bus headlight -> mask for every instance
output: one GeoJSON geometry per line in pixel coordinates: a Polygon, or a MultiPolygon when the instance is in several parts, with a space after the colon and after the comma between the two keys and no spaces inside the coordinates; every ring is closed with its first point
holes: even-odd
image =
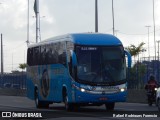
{"type": "Polygon", "coordinates": [[[157,88],[154,88],[155,91],[157,91],[157,88]]]}
{"type": "Polygon", "coordinates": [[[121,88],[120,91],[123,92],[126,90],[123,88],[121,88]]]}
{"type": "Polygon", "coordinates": [[[85,92],[85,89],[81,88],[81,90],[80,88],[81,92],[85,92]]]}

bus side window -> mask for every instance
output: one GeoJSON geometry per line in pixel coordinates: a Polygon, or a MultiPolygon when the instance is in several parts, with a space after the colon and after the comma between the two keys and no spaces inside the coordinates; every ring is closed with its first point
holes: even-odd
{"type": "Polygon", "coordinates": [[[72,59],[70,55],[70,61],[68,63],[69,70],[71,77],[72,75],[72,59]]]}
{"type": "Polygon", "coordinates": [[[38,65],[39,57],[39,51],[40,53],[39,48],[40,47],[34,47],[33,54],[33,65],[38,65]]]}
{"type": "Polygon", "coordinates": [[[67,62],[68,66],[69,72],[72,77],[72,64],[71,51],[70,53],[71,48],[70,47],[71,43],[70,42],[66,42],[67,50],[67,60],[68,64],[67,62]]]}
{"type": "Polygon", "coordinates": [[[58,47],[56,42],[54,45],[53,43],[53,63],[56,64],[57,64],[59,60],[58,57],[58,47]]]}
{"type": "Polygon", "coordinates": [[[49,62],[49,45],[45,45],[47,46],[44,48],[46,48],[45,59],[45,64],[49,64],[50,60],[49,62]]]}
{"type": "Polygon", "coordinates": [[[66,56],[65,47],[65,43],[64,42],[60,42],[59,44],[58,42],[58,53],[59,63],[64,65],[65,67],[66,65],[66,56]]]}
{"type": "Polygon", "coordinates": [[[47,54],[48,59],[48,64],[53,64],[53,52],[52,45],[50,45],[49,44],[47,53],[48,55],[47,54]]]}
{"type": "Polygon", "coordinates": [[[66,53],[64,51],[63,53],[59,55],[59,61],[61,64],[66,65],[66,53]]]}
{"type": "Polygon", "coordinates": [[[45,58],[46,60],[46,47],[45,46],[41,46],[41,56],[40,54],[41,58],[41,64],[43,65],[47,64],[44,62],[46,62],[45,58]]]}
{"type": "Polygon", "coordinates": [[[27,54],[27,64],[30,66],[34,65],[33,64],[33,48],[29,48],[27,54]]]}

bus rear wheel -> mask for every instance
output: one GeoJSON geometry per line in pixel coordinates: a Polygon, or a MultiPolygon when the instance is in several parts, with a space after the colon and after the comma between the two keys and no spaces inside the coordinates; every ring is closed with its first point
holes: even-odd
{"type": "Polygon", "coordinates": [[[106,103],[105,106],[107,111],[111,111],[114,110],[115,104],[116,103],[106,103]]]}

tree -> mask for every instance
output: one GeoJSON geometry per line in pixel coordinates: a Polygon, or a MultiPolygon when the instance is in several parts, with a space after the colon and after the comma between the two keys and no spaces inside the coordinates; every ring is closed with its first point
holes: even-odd
{"type": "Polygon", "coordinates": [[[27,66],[27,64],[25,63],[21,64],[19,64],[19,68],[22,69],[22,73],[23,71],[27,66]]]}
{"type": "MultiPolygon", "coordinates": [[[[138,87],[142,86],[140,87],[142,87],[143,79],[143,77],[146,71],[146,69],[145,65],[144,65],[138,61],[137,63],[136,61],[134,65],[131,69],[131,79],[134,80],[130,83],[133,85],[134,84],[138,87]]],[[[134,61],[135,61],[135,57],[137,56],[141,53],[139,52],[143,52],[144,51],[143,46],[143,45],[146,43],[142,42],[136,47],[136,46],[132,44],[128,47],[124,49],[128,50],[129,53],[130,51],[131,56],[132,56],[134,57],[134,61]]]]}
{"type": "Polygon", "coordinates": [[[27,64],[25,63],[21,64],[19,64],[19,68],[22,69],[22,79],[21,83],[20,83],[22,88],[25,87],[23,86],[25,82],[24,83],[24,78],[23,71],[27,66],[27,64]]]}
{"type": "Polygon", "coordinates": [[[136,47],[136,46],[132,44],[128,47],[124,49],[128,50],[130,52],[131,56],[135,57],[134,58],[134,60],[136,56],[140,54],[139,53],[143,51],[144,49],[143,50],[143,45],[146,43],[142,42],[136,47]]]}

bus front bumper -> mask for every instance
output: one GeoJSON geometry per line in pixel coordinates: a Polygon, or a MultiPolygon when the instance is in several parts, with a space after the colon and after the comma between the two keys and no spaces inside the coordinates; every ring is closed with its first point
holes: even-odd
{"type": "Polygon", "coordinates": [[[105,93],[99,94],[95,94],[84,92],[82,92],[78,90],[77,89],[75,97],[76,103],[102,103],[117,102],[125,102],[127,97],[127,91],[119,92],[115,93],[111,93],[107,94],[108,93],[104,94],[105,93]]]}

